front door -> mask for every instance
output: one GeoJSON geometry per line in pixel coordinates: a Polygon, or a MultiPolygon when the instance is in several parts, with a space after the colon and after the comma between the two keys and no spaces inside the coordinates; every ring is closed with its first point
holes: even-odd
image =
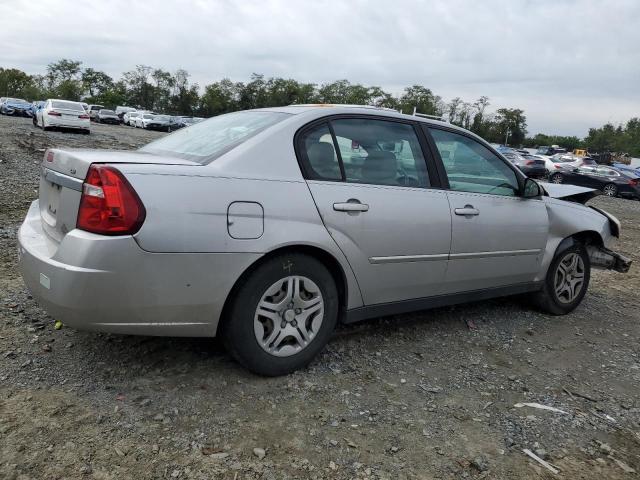
{"type": "Polygon", "coordinates": [[[450,188],[448,194],[452,217],[452,241],[449,265],[445,281],[445,294],[513,285],[533,281],[540,269],[548,234],[548,218],[545,203],[540,199],[526,199],[520,196],[517,174],[505,161],[472,137],[448,130],[431,128],[430,132],[442,160],[450,188]]]}
{"type": "Polygon", "coordinates": [[[451,220],[448,199],[445,191],[433,188],[417,132],[413,124],[381,119],[363,118],[337,118],[314,125],[305,131],[298,142],[298,150],[309,187],[324,223],[330,234],[349,260],[357,279],[366,305],[377,304],[431,296],[441,293],[446,270],[451,239],[451,220]]]}

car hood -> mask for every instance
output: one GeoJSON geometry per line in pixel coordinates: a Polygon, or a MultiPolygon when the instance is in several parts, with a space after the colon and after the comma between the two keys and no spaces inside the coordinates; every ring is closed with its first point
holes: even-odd
{"type": "Polygon", "coordinates": [[[589,200],[600,194],[600,192],[594,189],[566,184],[540,183],[543,188],[549,197],[576,202],[584,204],[589,200]]]}

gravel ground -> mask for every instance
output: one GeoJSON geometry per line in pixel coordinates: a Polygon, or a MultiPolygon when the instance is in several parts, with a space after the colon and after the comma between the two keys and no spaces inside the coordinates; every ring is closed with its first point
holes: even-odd
{"type": "MultiPolygon", "coordinates": [[[[260,479],[335,478],[343,479],[554,478],[576,479],[631,478],[640,476],[640,336],[637,264],[628,275],[596,271],[584,302],[573,314],[560,318],[537,313],[516,297],[375,320],[356,326],[340,328],[326,350],[306,370],[278,379],[257,378],[235,364],[215,340],[119,336],[53,329],[53,320],[31,299],[16,268],[16,231],[31,201],[36,198],[40,161],[46,147],[59,146],[131,149],[163,134],[113,126],[94,126],[91,136],[34,129],[28,119],[0,117],[0,475],[3,479],[157,479],[260,479]],[[522,452],[528,448],[560,470],[556,476],[522,452]],[[561,409],[563,413],[514,404],[534,402],[561,409]]],[[[592,202],[621,218],[624,232],[617,249],[639,261],[640,202],[599,197],[592,202]]]]}

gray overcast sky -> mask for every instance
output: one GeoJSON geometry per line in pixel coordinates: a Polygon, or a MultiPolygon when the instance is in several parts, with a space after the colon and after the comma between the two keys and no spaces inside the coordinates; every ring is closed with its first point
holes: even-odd
{"type": "Polygon", "coordinates": [[[20,68],[29,73],[43,73],[48,63],[63,58],[76,59],[116,77],[140,63],[171,70],[184,67],[201,86],[225,77],[244,82],[254,72],[318,83],[345,78],[353,82],[380,86],[395,93],[412,84],[423,84],[447,100],[457,95],[470,102],[482,95],[490,96],[492,109],[504,106],[525,109],[530,132],[585,135],[589,126],[623,122],[633,116],[640,116],[640,0],[483,0],[433,0],[429,1],[381,0],[292,1],[264,0],[219,1],[51,0],[0,0],[0,66],[20,68]]]}

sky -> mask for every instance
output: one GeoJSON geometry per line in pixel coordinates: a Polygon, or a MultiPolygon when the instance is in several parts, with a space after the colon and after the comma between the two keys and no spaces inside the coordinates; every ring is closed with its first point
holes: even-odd
{"type": "Polygon", "coordinates": [[[172,71],[182,67],[191,73],[191,80],[203,86],[226,77],[236,81],[246,81],[253,72],[319,84],[345,78],[352,82],[379,86],[393,93],[400,93],[405,86],[422,84],[447,101],[456,96],[471,102],[483,95],[490,97],[490,110],[504,107],[525,109],[530,134],[540,133],[585,136],[590,128],[609,122],[618,124],[640,114],[640,0],[432,0],[426,1],[390,0],[245,0],[233,1],[211,0],[107,0],[0,0],[0,67],[21,69],[31,74],[44,73],[47,64],[65,58],[83,61],[83,66],[102,70],[117,78],[140,63],[172,71]]]}

